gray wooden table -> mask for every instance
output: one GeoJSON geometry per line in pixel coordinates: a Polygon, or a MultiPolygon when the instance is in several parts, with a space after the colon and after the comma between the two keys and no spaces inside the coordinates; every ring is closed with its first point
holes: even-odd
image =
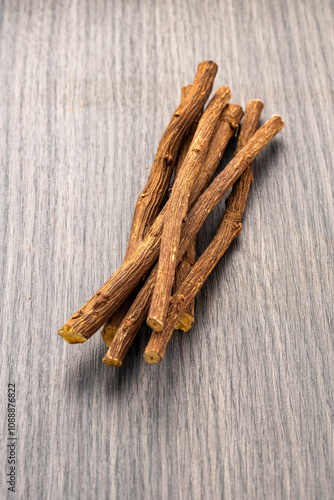
{"type": "MultiPolygon", "coordinates": [[[[192,1],[8,0],[0,2],[0,42],[1,274],[2,279],[1,318],[1,419],[2,423],[0,497],[27,499],[334,499],[333,272],[334,211],[333,206],[333,1],[192,1]],[[278,112],[285,121],[285,129],[254,163],[254,178],[241,233],[198,295],[195,326],[189,334],[175,333],[161,365],[148,366],[141,357],[151,332],[143,327],[121,369],[107,367],[100,361],[106,351],[99,333],[83,345],[67,345],[55,332],[123,261],[135,201],[145,181],[161,136],[180,98],[180,87],[192,81],[199,61],[210,58],[220,65],[215,86],[230,85],[234,102],[244,105],[249,98],[261,98],[265,103],[263,120],[278,112]],[[8,451],[7,384],[16,384],[16,494],[7,491],[6,458],[8,451]]],[[[203,251],[216,231],[224,209],[222,202],[199,234],[198,253],[203,251]]]]}

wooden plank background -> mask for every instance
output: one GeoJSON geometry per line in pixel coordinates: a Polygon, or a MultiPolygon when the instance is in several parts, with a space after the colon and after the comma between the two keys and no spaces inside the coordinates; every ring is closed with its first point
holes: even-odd
{"type": "MultiPolygon", "coordinates": [[[[0,114],[1,208],[1,361],[2,421],[0,498],[41,499],[334,499],[333,472],[333,387],[333,240],[334,236],[333,181],[333,2],[329,0],[279,1],[163,0],[1,0],[0,5],[0,114]],[[210,58],[220,65],[215,86],[230,85],[234,102],[244,105],[249,98],[261,98],[265,103],[263,120],[278,112],[285,121],[285,129],[255,162],[253,184],[245,214],[243,230],[197,297],[196,324],[189,334],[175,333],[162,364],[148,367],[142,357],[150,332],[143,327],[121,369],[113,369],[101,363],[105,350],[99,334],[83,345],[67,345],[55,332],[123,261],[135,202],[147,176],[160,138],[180,98],[180,87],[192,81],[199,61],[210,58]],[[17,494],[7,493],[5,470],[7,425],[6,403],[8,382],[17,384],[17,494]]],[[[203,251],[215,233],[225,207],[222,202],[200,233],[198,252],[203,251]]]]}

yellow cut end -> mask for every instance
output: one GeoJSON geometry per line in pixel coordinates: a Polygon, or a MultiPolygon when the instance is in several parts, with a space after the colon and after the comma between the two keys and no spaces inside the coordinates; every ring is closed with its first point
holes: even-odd
{"type": "Polygon", "coordinates": [[[65,325],[57,332],[67,343],[71,344],[78,343],[84,343],[87,339],[73,329],[73,326],[67,326],[65,325]]]}
{"type": "Polygon", "coordinates": [[[113,366],[118,367],[122,365],[122,362],[116,358],[110,357],[107,354],[102,360],[104,364],[108,365],[109,366],[113,366]]]}
{"type": "Polygon", "coordinates": [[[274,114],[272,117],[272,119],[276,119],[279,118],[281,123],[280,124],[281,128],[283,128],[285,124],[281,116],[277,114],[274,114]]]}
{"type": "Polygon", "coordinates": [[[161,360],[162,359],[160,355],[155,351],[146,351],[143,356],[145,361],[149,364],[158,364],[161,360]]]}
{"type": "Polygon", "coordinates": [[[184,332],[188,332],[191,328],[193,324],[194,320],[194,318],[191,314],[187,313],[184,313],[177,323],[175,328],[183,331],[184,332]]]}
{"type": "Polygon", "coordinates": [[[158,320],[154,318],[148,318],[147,320],[147,324],[153,331],[157,332],[161,332],[163,329],[163,324],[158,320]]]}
{"type": "Polygon", "coordinates": [[[101,332],[101,336],[107,347],[111,347],[110,346],[116,334],[117,330],[117,329],[115,326],[109,325],[108,324],[104,326],[101,332]]]}

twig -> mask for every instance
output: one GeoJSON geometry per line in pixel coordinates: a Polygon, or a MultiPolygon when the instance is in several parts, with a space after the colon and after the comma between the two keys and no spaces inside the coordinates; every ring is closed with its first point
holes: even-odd
{"type": "Polygon", "coordinates": [[[161,140],[149,175],[147,184],[139,196],[134,212],[132,225],[125,259],[131,256],[132,253],[145,236],[149,228],[156,217],[168,187],[172,171],[181,146],[182,140],[189,130],[193,122],[209,97],[212,89],[213,83],[218,67],[213,61],[204,61],[198,65],[197,73],[188,96],[176,109],[171,120],[164,133],[161,140]]]}
{"type": "Polygon", "coordinates": [[[156,331],[161,331],[164,325],[176,269],[176,256],[180,240],[182,223],[188,211],[190,194],[194,183],[198,175],[201,166],[209,148],[214,131],[220,115],[231,95],[229,87],[222,87],[216,91],[200,121],[191,145],[173,186],[169,201],[165,219],[160,251],[158,271],[158,277],[151,301],[147,324],[156,331]]]}
{"type": "MultiPolygon", "coordinates": [[[[173,290],[176,291],[178,287],[186,277],[190,271],[192,266],[195,262],[196,252],[196,240],[190,246],[178,265],[175,272],[175,278],[173,286],[173,290]]],[[[202,114],[202,109],[198,116],[194,122],[182,146],[175,168],[175,179],[178,175],[185,159],[195,133],[202,114]]],[[[184,313],[177,326],[178,329],[182,329],[184,331],[188,331],[191,327],[194,321],[194,302],[192,302],[184,313]]],[[[186,98],[191,88],[190,84],[187,86],[182,88],[181,97],[181,101],[186,98]]]]}

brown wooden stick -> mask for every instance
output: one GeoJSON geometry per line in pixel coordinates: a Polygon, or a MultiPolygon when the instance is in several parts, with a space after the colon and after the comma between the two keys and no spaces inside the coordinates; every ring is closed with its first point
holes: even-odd
{"type": "MultiPolygon", "coordinates": [[[[153,224],[147,236],[139,245],[131,257],[124,262],[105,283],[59,330],[58,334],[69,343],[82,343],[89,339],[103,324],[110,315],[115,311],[141,280],[142,276],[148,272],[156,260],[159,253],[162,229],[166,210],[163,209],[153,224]]],[[[187,220],[182,229],[183,238],[180,247],[180,259],[197,233],[210,211],[214,208],[244,170],[279,131],[285,125],[279,115],[275,115],[262,126],[222,172],[218,175],[208,188],[200,197],[189,213],[187,220]]]]}
{"type": "MultiPolygon", "coordinates": [[[[175,166],[175,177],[177,176],[181,166],[185,158],[192,141],[198,125],[200,118],[203,113],[203,107],[199,112],[190,128],[188,133],[183,140],[181,148],[175,166]]],[[[188,97],[191,91],[192,86],[191,84],[183,86],[181,90],[181,103],[185,101],[188,97]]]]}
{"type": "MultiPolygon", "coordinates": [[[[154,364],[159,363],[163,356],[170,338],[180,317],[187,306],[194,298],[219,260],[228,248],[233,240],[237,237],[241,230],[242,226],[241,222],[250,186],[253,179],[252,174],[252,165],[250,164],[236,182],[227,203],[226,211],[219,229],[212,242],[196,263],[188,276],[170,300],[166,324],[163,332],[159,333],[153,333],[144,354],[144,358],[147,363],[154,364]]],[[[258,100],[254,100],[247,103],[245,117],[238,143],[237,150],[241,150],[255,131],[258,125],[263,106],[262,102],[258,100]]]]}
{"type": "MultiPolygon", "coordinates": [[[[108,348],[110,346],[115,335],[136,296],[133,291],[130,295],[111,316],[103,326],[101,330],[101,336],[108,348]]],[[[179,152],[175,167],[175,175],[177,175],[180,163],[182,163],[186,155],[188,149],[190,145],[203,110],[200,110],[184,139],[181,146],[180,152],[179,152]]],[[[192,85],[190,84],[183,87],[181,91],[181,106],[183,105],[190,94],[191,93],[192,85]]],[[[126,255],[127,259],[130,256],[135,245],[135,241],[133,241],[132,245],[128,247],[126,255]]],[[[145,225],[146,229],[151,225],[148,221],[145,225]]],[[[166,175],[170,175],[166,169],[166,175]]]]}
{"type": "MultiPolygon", "coordinates": [[[[243,118],[241,129],[239,134],[238,141],[234,155],[235,156],[247,143],[257,130],[259,126],[260,118],[264,107],[264,103],[258,99],[254,99],[247,102],[245,114],[243,118]]],[[[236,192],[240,191],[240,187],[238,187],[242,180],[248,176],[249,171],[252,171],[252,165],[250,164],[236,182],[233,187],[233,196],[230,196],[227,203],[231,203],[234,196],[236,192]]],[[[245,191],[246,200],[248,195],[248,191],[245,191]]]]}
{"type": "Polygon", "coordinates": [[[192,188],[200,170],[201,165],[208,151],[213,134],[220,115],[231,95],[229,87],[222,87],[216,91],[200,121],[191,145],[173,186],[166,214],[160,249],[158,273],[158,277],[151,302],[147,323],[154,331],[162,331],[165,320],[174,279],[176,266],[176,257],[180,240],[182,223],[187,213],[189,206],[189,199],[192,188]]]}
{"type": "MultiPolygon", "coordinates": [[[[227,104],[222,114],[219,119],[214,135],[210,144],[210,148],[205,162],[205,166],[201,171],[192,192],[189,203],[189,207],[192,207],[194,203],[203,192],[210,181],[222,157],[228,142],[232,136],[237,131],[243,112],[241,106],[234,104],[227,104]]],[[[190,245],[187,251],[187,262],[183,271],[175,275],[175,292],[189,272],[192,266],[195,262],[196,252],[196,243],[194,240],[190,245]]],[[[176,328],[181,329],[186,332],[191,328],[193,322],[194,312],[194,303],[193,301],[180,319],[176,328]]],[[[181,261],[177,269],[182,265],[181,261]]]]}
{"type": "Polygon", "coordinates": [[[188,96],[176,109],[171,120],[164,133],[161,140],[145,187],[139,196],[134,212],[133,219],[127,251],[125,257],[127,259],[146,235],[149,228],[157,215],[168,187],[171,175],[183,138],[187,133],[195,119],[207,100],[211,92],[214,80],[218,67],[213,61],[204,61],[198,65],[197,73],[188,96]]]}
{"type": "MultiPolygon", "coordinates": [[[[188,274],[192,266],[195,262],[196,252],[196,240],[189,247],[187,251],[178,265],[175,272],[175,278],[173,286],[174,293],[177,289],[180,284],[181,284],[188,274]]],[[[195,133],[197,126],[203,112],[201,111],[195,121],[182,146],[175,168],[175,178],[177,177],[185,159],[195,133]]],[[[188,331],[191,327],[194,321],[194,302],[192,302],[185,311],[177,326],[178,329],[182,329],[184,331],[188,331]]],[[[181,100],[186,98],[191,86],[182,87],[181,100]]]]}
{"type": "Polygon", "coordinates": [[[243,110],[240,105],[231,103],[226,105],[218,121],[204,164],[194,185],[192,190],[189,202],[189,208],[194,207],[193,206],[205,189],[211,180],[221,160],[227,145],[231,138],[236,132],[243,114],[243,110]]]}

